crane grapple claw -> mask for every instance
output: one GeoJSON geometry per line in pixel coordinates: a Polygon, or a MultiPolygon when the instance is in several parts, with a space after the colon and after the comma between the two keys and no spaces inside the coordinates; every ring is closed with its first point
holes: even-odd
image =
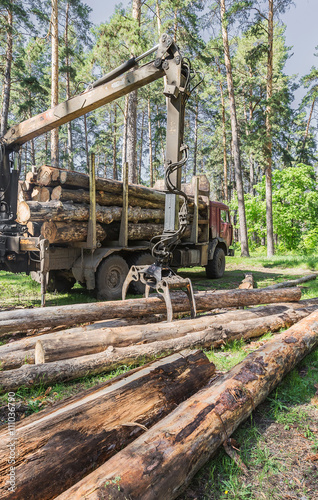
{"type": "Polygon", "coordinates": [[[193,319],[196,315],[196,307],[192,284],[190,278],[184,278],[175,274],[170,268],[163,268],[155,263],[150,266],[132,266],[129,271],[122,287],[122,299],[125,300],[129,286],[132,281],[139,281],[145,285],[145,298],[149,297],[150,290],[152,290],[160,295],[164,298],[167,310],[167,321],[173,321],[173,311],[170,291],[180,289],[185,291],[188,297],[190,306],[191,316],[193,319]]]}

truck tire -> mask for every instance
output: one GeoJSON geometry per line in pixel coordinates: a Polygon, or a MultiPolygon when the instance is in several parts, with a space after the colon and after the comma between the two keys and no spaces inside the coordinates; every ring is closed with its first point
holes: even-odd
{"type": "Polygon", "coordinates": [[[215,250],[214,254],[213,259],[208,261],[208,263],[206,267],[206,274],[207,278],[212,279],[217,279],[222,278],[225,268],[225,255],[224,251],[221,247],[217,247],[215,250]]]}
{"type": "Polygon", "coordinates": [[[98,300],[112,300],[121,299],[123,283],[128,273],[129,269],[127,262],[119,255],[113,254],[105,259],[100,265],[97,272],[96,286],[97,290],[97,296],[98,300]]]}
{"type": "MultiPolygon", "coordinates": [[[[136,255],[133,255],[129,260],[129,264],[130,266],[134,265],[139,266],[146,265],[150,265],[154,263],[155,261],[154,257],[148,252],[143,252],[136,255]]],[[[133,281],[130,286],[131,292],[136,295],[143,295],[145,292],[145,285],[140,282],[133,281]]]]}
{"type": "Polygon", "coordinates": [[[70,291],[73,287],[76,281],[75,278],[66,276],[58,271],[50,271],[49,275],[49,279],[47,287],[47,291],[51,293],[56,292],[61,293],[65,293],[70,291]]]}

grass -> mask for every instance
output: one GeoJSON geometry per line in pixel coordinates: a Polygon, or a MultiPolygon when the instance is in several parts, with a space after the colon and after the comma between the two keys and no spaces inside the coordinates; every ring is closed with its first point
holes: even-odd
{"type": "MultiPolygon", "coordinates": [[[[314,500],[318,486],[317,466],[306,459],[308,455],[318,453],[318,419],[317,415],[318,399],[318,350],[316,349],[297,366],[256,410],[248,420],[239,427],[233,436],[240,445],[239,455],[249,470],[248,476],[244,475],[222,448],[198,474],[186,492],[181,498],[185,500],[196,498],[201,500],[253,500],[258,499],[272,500],[304,498],[314,500]],[[296,467],[295,460],[300,461],[296,467]]],[[[196,290],[217,289],[233,289],[238,287],[246,272],[252,272],[257,286],[262,287],[275,283],[298,278],[311,271],[318,270],[318,257],[300,256],[295,255],[277,256],[271,259],[261,255],[256,255],[248,259],[239,257],[228,258],[226,271],[223,280],[207,280],[203,268],[182,269],[180,273],[189,276],[196,290]]],[[[108,374],[87,377],[67,383],[58,383],[49,388],[43,387],[28,389],[22,388],[17,391],[17,397],[25,408],[25,414],[29,415],[88,388],[93,387],[115,376],[129,371],[132,367],[123,366],[108,374]]],[[[1,308],[22,307],[38,307],[40,303],[40,287],[27,276],[0,272],[1,308]]],[[[217,370],[226,372],[245,358],[247,354],[257,347],[258,343],[245,344],[242,340],[226,343],[221,349],[211,349],[205,351],[209,359],[215,363],[217,370]]],[[[47,305],[56,305],[96,301],[94,296],[78,285],[70,293],[61,295],[47,294],[47,305]]],[[[302,299],[318,297],[318,280],[305,283],[302,287],[302,299]]],[[[273,336],[269,333],[258,339],[262,343],[273,336]]],[[[6,406],[6,396],[1,396],[0,405],[6,406]]]]}

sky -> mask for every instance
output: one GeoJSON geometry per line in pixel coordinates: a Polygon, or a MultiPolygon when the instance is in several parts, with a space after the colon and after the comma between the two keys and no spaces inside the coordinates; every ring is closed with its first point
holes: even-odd
{"type": "MultiPolygon", "coordinates": [[[[298,75],[300,77],[308,73],[313,65],[318,65],[318,57],[314,57],[315,49],[318,44],[317,22],[318,16],[318,0],[294,0],[294,6],[291,6],[285,14],[281,16],[281,20],[286,26],[286,45],[291,47],[290,54],[291,56],[285,65],[285,70],[288,75],[298,75]]],[[[91,21],[97,24],[107,21],[113,13],[116,5],[121,3],[115,0],[83,0],[92,8],[91,17],[91,21]]],[[[121,2],[124,7],[130,5],[132,0],[122,0],[121,2]]],[[[298,91],[295,96],[297,101],[299,101],[302,91],[298,91]]]]}

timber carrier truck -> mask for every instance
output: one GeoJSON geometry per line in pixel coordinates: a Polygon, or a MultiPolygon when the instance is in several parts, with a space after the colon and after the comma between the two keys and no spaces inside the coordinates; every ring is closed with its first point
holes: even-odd
{"type": "Polygon", "coordinates": [[[209,184],[205,176],[195,176],[189,186],[181,185],[182,167],[187,159],[187,147],[183,144],[185,104],[191,92],[190,86],[193,74],[188,60],[183,59],[177,45],[169,35],[164,34],[157,45],[141,56],[131,59],[92,84],[82,93],[52,108],[13,127],[1,138],[0,157],[0,269],[16,273],[24,272],[41,281],[42,305],[44,305],[45,292],[49,281],[71,286],[78,281],[91,290],[96,289],[100,299],[115,299],[125,295],[129,285],[134,283],[136,292],[149,291],[149,287],[161,293],[162,287],[171,288],[189,287],[185,281],[173,272],[179,267],[206,266],[207,278],[221,278],[224,272],[226,254],[230,256],[233,233],[228,206],[209,200],[209,184]],[[30,236],[26,226],[17,222],[17,212],[19,172],[17,161],[17,152],[24,143],[114,100],[163,77],[165,81],[163,92],[167,103],[167,124],[164,185],[155,186],[165,191],[165,208],[164,231],[154,242],[144,241],[129,241],[127,227],[129,205],[127,175],[123,175],[123,208],[118,242],[98,241],[96,237],[95,194],[95,172],[90,164],[90,212],[87,241],[75,244],[53,245],[41,236],[30,236]],[[205,199],[207,205],[206,220],[199,219],[199,200],[205,199]],[[156,51],[156,57],[150,62],[138,67],[138,61],[156,51]],[[192,196],[193,211],[189,216],[188,207],[188,195],[192,196]],[[190,236],[181,240],[182,235],[191,223],[190,236]]]}

